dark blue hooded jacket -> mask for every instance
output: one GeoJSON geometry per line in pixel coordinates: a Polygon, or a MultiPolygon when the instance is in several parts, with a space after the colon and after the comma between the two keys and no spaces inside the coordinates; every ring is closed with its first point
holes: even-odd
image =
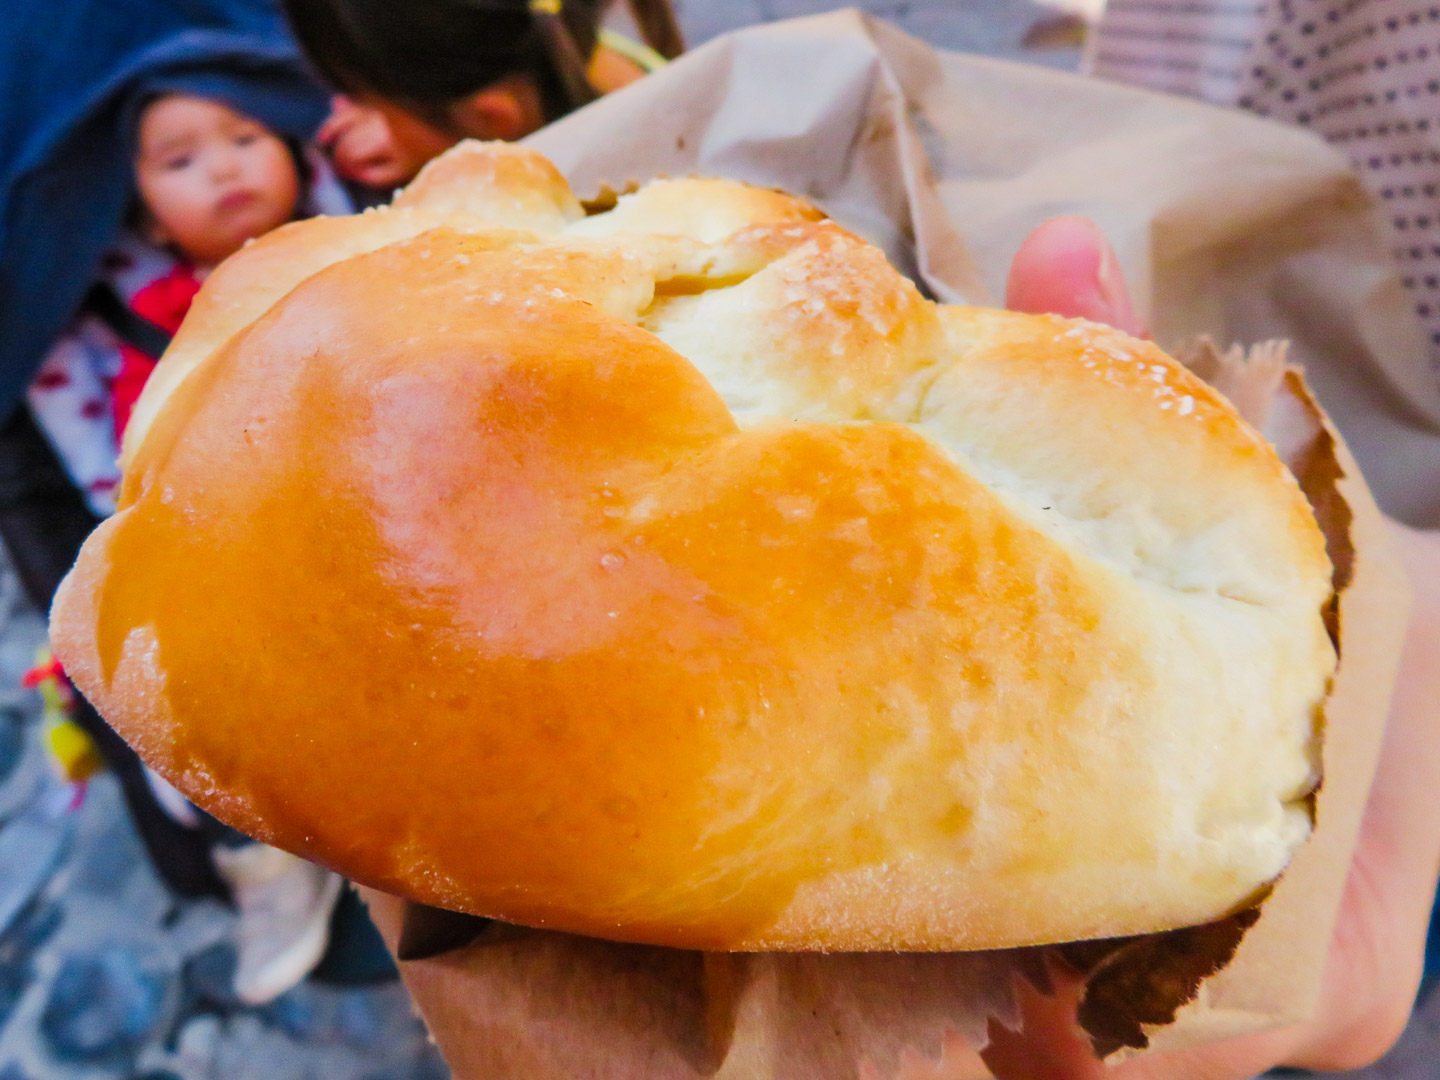
{"type": "Polygon", "coordinates": [[[309,73],[272,0],[3,0],[0,4],[0,419],[18,402],[52,342],[81,305],[105,249],[124,219],[133,192],[132,151],[138,107],[157,93],[181,91],[219,99],[290,138],[310,139],[326,113],[327,94],[309,73]]]}

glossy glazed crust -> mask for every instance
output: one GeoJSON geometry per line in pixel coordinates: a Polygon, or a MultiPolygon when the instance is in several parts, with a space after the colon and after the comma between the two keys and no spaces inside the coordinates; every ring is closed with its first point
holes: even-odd
{"type": "MultiPolygon", "coordinates": [[[[382,889],[482,915],[625,940],[717,949],[979,949],[1143,932],[1200,922],[1235,908],[1276,876],[1308,833],[1317,719],[1334,658],[1319,613],[1331,590],[1323,541],[1302,495],[1271,450],[1224,401],[1154,347],[1098,325],[927,303],[876,251],[788,197],[707,181],[710,215],[677,214],[674,185],[622,198],[623,231],[596,222],[499,233],[455,201],[463,170],[435,167],[449,201],[288,228],[221,267],[196,318],[188,351],[132,449],[119,512],[91,537],[52,614],[55,647],[81,688],[151,764],[220,818],[382,889]]],[[[525,151],[466,148],[478,182],[499,172],[485,157],[525,151]]]]}

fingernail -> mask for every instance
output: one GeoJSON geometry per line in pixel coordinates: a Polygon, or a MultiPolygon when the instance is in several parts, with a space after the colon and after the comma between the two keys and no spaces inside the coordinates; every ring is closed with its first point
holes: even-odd
{"type": "Polygon", "coordinates": [[[1118,257],[1110,244],[1102,239],[1101,256],[1097,273],[1097,285],[1100,298],[1111,314],[1110,324],[1132,333],[1137,331],[1138,321],[1135,316],[1130,294],[1118,257]]]}

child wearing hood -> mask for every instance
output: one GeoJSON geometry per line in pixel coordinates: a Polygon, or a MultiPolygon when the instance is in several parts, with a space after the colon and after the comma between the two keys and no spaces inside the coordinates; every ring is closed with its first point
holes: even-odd
{"type": "MultiPolygon", "coordinates": [[[[212,268],[253,239],[306,213],[312,170],[299,147],[226,102],[189,93],[173,92],[151,97],[140,109],[133,155],[135,202],[129,234],[107,260],[110,287],[127,301],[131,312],[162,332],[160,342],[175,333],[212,268]]],[[[270,1000],[305,978],[328,945],[329,919],[343,883],[336,875],[289,854],[253,841],[200,813],[163,779],[146,769],[146,777],[159,805],[180,824],[202,830],[211,841],[211,859],[236,904],[236,997],[254,1005],[270,1000]]],[[[29,391],[30,405],[75,479],[86,488],[93,506],[108,512],[118,446],[134,406],[158,358],[131,340],[119,341],[117,364],[114,333],[90,324],[88,351],[76,334],[57,345],[29,391]],[[111,380],[108,404],[104,399],[106,381],[111,380]]]]}

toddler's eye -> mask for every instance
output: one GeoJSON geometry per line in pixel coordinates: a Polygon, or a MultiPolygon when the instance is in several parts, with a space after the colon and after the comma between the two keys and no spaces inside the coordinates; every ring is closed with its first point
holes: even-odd
{"type": "Polygon", "coordinates": [[[163,167],[166,171],[178,171],[188,167],[192,163],[193,159],[191,155],[185,155],[169,159],[164,162],[163,167]]]}
{"type": "Polygon", "coordinates": [[[259,137],[257,133],[246,133],[235,136],[234,141],[235,145],[243,147],[248,146],[256,142],[259,137]]]}

